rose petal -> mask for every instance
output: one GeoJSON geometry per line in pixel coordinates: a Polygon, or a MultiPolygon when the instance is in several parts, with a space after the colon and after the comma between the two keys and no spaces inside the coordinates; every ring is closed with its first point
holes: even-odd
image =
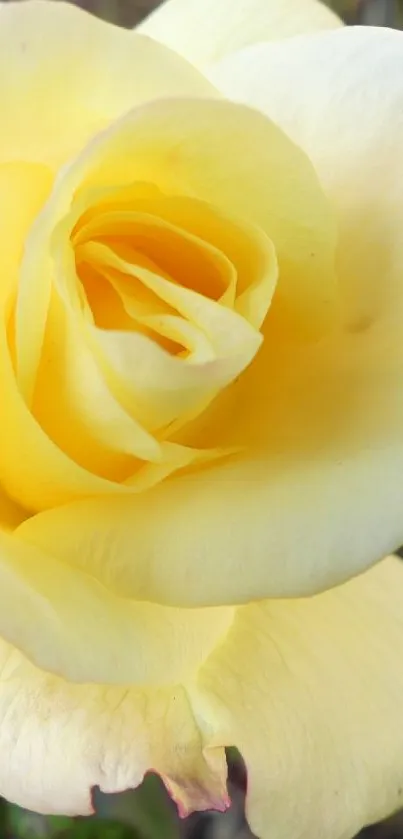
{"type": "Polygon", "coordinates": [[[402,162],[403,124],[401,118],[403,103],[403,33],[381,28],[357,27],[290,39],[281,43],[252,47],[224,60],[211,70],[211,79],[227,95],[261,110],[274,120],[307,152],[338,215],[340,238],[337,263],[345,318],[353,327],[360,328],[378,318],[402,311],[403,240],[401,234],[401,219],[403,202],[402,181],[402,162]]]}
{"type": "Polygon", "coordinates": [[[223,745],[237,745],[245,757],[248,771],[247,813],[255,832],[264,839],[311,839],[313,834],[336,839],[348,839],[366,823],[380,819],[399,806],[401,800],[403,739],[400,710],[403,685],[400,663],[402,655],[402,567],[392,558],[345,586],[307,600],[267,602],[240,608],[226,640],[213,652],[195,679],[180,687],[144,689],[71,684],[37,670],[4,641],[0,647],[0,747],[3,755],[0,790],[8,799],[41,812],[90,813],[89,789],[96,784],[109,793],[137,785],[148,768],[160,773],[183,811],[225,806],[223,745]]]}
{"type": "Polygon", "coordinates": [[[18,278],[18,269],[23,253],[24,241],[33,220],[42,207],[51,190],[53,180],[51,171],[43,164],[15,161],[0,163],[0,234],[1,240],[0,263],[0,299],[3,306],[15,291],[18,278]]]}
{"type": "MultiPolygon", "coordinates": [[[[132,490],[123,485],[111,480],[91,472],[64,452],[39,424],[26,405],[18,389],[3,326],[0,330],[0,376],[3,392],[0,444],[0,456],[2,485],[10,496],[29,509],[47,507],[79,497],[103,494],[126,493],[132,490]]],[[[104,432],[113,419],[113,408],[117,414],[116,420],[121,432],[127,432],[128,419],[123,411],[109,402],[110,413],[100,419],[93,432],[104,432]]],[[[80,371],[83,381],[88,370],[85,357],[80,371]]],[[[100,383],[91,378],[91,391],[96,393],[96,388],[100,383]]],[[[120,440],[124,447],[127,436],[120,440]]],[[[81,382],[76,382],[78,391],[81,382]]],[[[76,453],[79,446],[76,441],[76,453]]]]}
{"type": "MultiPolygon", "coordinates": [[[[273,124],[255,111],[222,100],[172,100],[153,103],[136,109],[101,135],[64,171],[42,213],[38,216],[27,241],[21,273],[16,319],[17,373],[20,389],[29,404],[32,397],[53,277],[50,243],[55,226],[69,211],[75,191],[89,187],[108,188],[142,181],[151,182],[170,194],[195,197],[261,228],[273,241],[279,261],[281,274],[272,317],[277,318],[284,329],[291,327],[315,337],[327,331],[337,318],[338,292],[334,270],[336,234],[332,211],[320,189],[308,160],[273,124]],[[252,146],[253,156],[245,152],[252,146]]],[[[111,333],[104,337],[111,343],[111,333]]]]}
{"type": "Polygon", "coordinates": [[[0,493],[0,528],[5,531],[12,532],[28,515],[27,511],[15,503],[2,491],[0,493]]]}
{"type": "Polygon", "coordinates": [[[403,804],[403,729],[401,718],[403,687],[403,567],[400,561],[391,557],[361,577],[341,587],[307,600],[267,602],[240,608],[228,638],[202,668],[196,689],[191,692],[192,704],[205,741],[211,746],[237,745],[245,760],[248,773],[247,813],[253,832],[262,839],[311,839],[318,836],[328,839],[351,839],[364,825],[381,820],[403,804]]]}
{"type": "Polygon", "coordinates": [[[2,117],[0,144],[0,160],[25,160],[46,162],[55,167],[77,152],[90,137],[134,106],[154,98],[179,95],[214,96],[214,89],[193,67],[162,46],[127,30],[107,24],[72,4],[42,0],[31,0],[31,2],[0,3],[0,77],[3,81],[0,92],[0,109],[2,117]]]}
{"type": "Polygon", "coordinates": [[[253,365],[196,422],[194,429],[180,432],[177,439],[183,444],[201,448],[212,445],[238,447],[239,454],[199,471],[181,474],[137,498],[87,500],[39,515],[21,526],[23,537],[65,561],[88,571],[119,593],[160,602],[189,606],[235,603],[275,596],[304,596],[334,585],[361,571],[403,542],[403,438],[403,350],[400,325],[392,330],[388,322],[364,334],[337,334],[312,345],[281,344],[268,338],[253,365]]]}
{"type": "Polygon", "coordinates": [[[342,26],[341,22],[337,16],[317,0],[167,0],[150,15],[137,29],[175,50],[197,66],[202,66],[246,45],[262,41],[281,39],[299,33],[342,26]]]}
{"type": "Polygon", "coordinates": [[[92,577],[68,566],[37,550],[17,536],[0,531],[0,636],[24,651],[29,658],[45,670],[60,674],[71,681],[117,684],[158,685],[175,684],[195,672],[212,648],[225,634],[233,619],[233,608],[197,610],[175,609],[118,597],[92,577]]]}
{"type": "MultiPolygon", "coordinates": [[[[198,293],[171,282],[146,269],[128,264],[105,245],[86,246],[93,264],[99,264],[106,275],[109,269],[118,271],[130,281],[131,276],[138,279],[186,318],[208,339],[213,355],[203,353],[199,358],[197,351],[186,359],[170,357],[147,339],[138,341],[135,334],[125,335],[103,333],[93,330],[94,342],[98,342],[107,360],[113,360],[115,378],[120,381],[115,386],[118,392],[124,390],[127,398],[131,399],[139,417],[148,428],[162,428],[195,409],[208,402],[217,391],[242,372],[258,350],[262,340],[261,335],[243,318],[235,312],[198,293]]],[[[179,326],[178,334],[171,336],[178,341],[182,332],[179,326]]]]}
{"type": "Polygon", "coordinates": [[[0,644],[0,747],[3,758],[0,765],[0,792],[9,800],[38,812],[88,815],[92,810],[90,793],[92,787],[98,786],[105,792],[117,792],[139,785],[148,769],[160,774],[183,814],[195,809],[226,809],[228,799],[225,785],[226,769],[224,751],[219,750],[205,758],[202,753],[203,745],[185,688],[180,686],[139,690],[131,686],[75,685],[36,669],[17,651],[2,640],[0,644]]]}

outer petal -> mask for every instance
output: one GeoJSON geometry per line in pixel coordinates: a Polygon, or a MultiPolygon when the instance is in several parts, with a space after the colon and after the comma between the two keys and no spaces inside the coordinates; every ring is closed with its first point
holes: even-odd
{"type": "Polygon", "coordinates": [[[0,2],[0,107],[2,118],[0,142],[0,160],[27,160],[45,162],[56,166],[74,154],[94,134],[134,106],[154,98],[179,95],[214,95],[214,90],[196,70],[164,47],[123,29],[107,24],[72,5],[51,0],[30,0],[26,2],[0,2]]]}
{"type": "Polygon", "coordinates": [[[340,19],[321,3],[316,0],[167,0],[139,26],[138,30],[165,44],[198,66],[202,66],[244,46],[262,41],[282,39],[295,34],[342,26],[340,19]]]}
{"type": "Polygon", "coordinates": [[[269,44],[252,47],[226,59],[211,70],[210,77],[226,95],[260,109],[281,125],[294,140],[305,149],[338,213],[340,233],[338,264],[346,315],[349,323],[359,328],[386,312],[401,310],[403,299],[402,271],[403,263],[403,242],[401,234],[403,203],[402,181],[403,103],[403,33],[391,30],[356,27],[290,39],[279,44],[269,44]]]}
{"type": "Polygon", "coordinates": [[[36,669],[19,653],[4,642],[0,643],[0,792],[8,799],[36,811],[48,813],[87,814],[91,812],[90,789],[97,785],[105,792],[121,791],[139,785],[146,771],[153,770],[160,774],[184,814],[190,810],[212,808],[225,809],[227,802],[225,785],[226,767],[223,749],[204,758],[202,752],[203,744],[185,689],[179,685],[163,689],[143,690],[125,686],[74,685],[36,669]]]}
{"type": "Polygon", "coordinates": [[[104,791],[114,791],[138,784],[148,767],[160,773],[183,810],[225,806],[223,745],[237,745],[246,759],[249,773],[248,813],[253,828],[262,839],[311,839],[312,835],[335,839],[348,839],[364,824],[386,815],[401,803],[403,732],[401,725],[402,669],[402,567],[392,558],[353,582],[309,600],[269,602],[241,608],[226,642],[217,648],[199,674],[198,680],[182,687],[147,690],[93,685],[72,685],[38,670],[4,642],[0,648],[0,747],[4,758],[0,767],[0,791],[9,799],[39,811],[85,813],[90,811],[89,788],[99,784],[104,791]]]}
{"type": "Polygon", "coordinates": [[[14,535],[0,531],[0,636],[14,644],[39,666],[62,675],[70,681],[161,686],[174,684],[194,673],[213,648],[226,633],[233,620],[233,609],[229,607],[213,609],[177,609],[118,597],[92,577],[39,552],[14,535]]]}
{"type": "Polygon", "coordinates": [[[381,819],[403,804],[403,728],[401,714],[403,691],[403,565],[392,557],[356,580],[311,599],[262,603],[239,609],[235,624],[225,644],[213,654],[203,669],[192,699],[197,719],[206,741],[213,745],[236,744],[246,760],[249,782],[247,811],[253,831],[262,839],[350,839],[364,825],[381,819]]]}

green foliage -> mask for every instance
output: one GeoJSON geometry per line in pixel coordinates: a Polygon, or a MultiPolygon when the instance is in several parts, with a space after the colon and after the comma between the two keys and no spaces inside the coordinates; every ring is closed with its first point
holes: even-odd
{"type": "Polygon", "coordinates": [[[178,819],[175,808],[157,777],[149,775],[138,790],[107,796],[95,791],[94,796],[95,815],[87,818],[69,818],[61,816],[45,816],[29,812],[0,799],[0,839],[179,839],[178,819]]]}
{"type": "Polygon", "coordinates": [[[10,805],[4,831],[0,836],[11,836],[15,839],[144,839],[129,826],[113,820],[104,819],[101,821],[95,818],[72,819],[61,817],[46,817],[28,812],[10,805]]]}

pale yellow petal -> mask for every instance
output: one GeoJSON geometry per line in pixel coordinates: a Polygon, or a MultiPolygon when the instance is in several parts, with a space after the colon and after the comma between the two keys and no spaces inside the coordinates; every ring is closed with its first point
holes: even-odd
{"type": "MultiPolygon", "coordinates": [[[[215,273],[229,276],[227,287],[219,301],[230,307],[234,306],[255,328],[260,328],[267,313],[267,307],[274,293],[277,278],[274,246],[262,229],[242,219],[203,201],[183,195],[165,195],[156,188],[142,183],[128,186],[104,197],[99,194],[87,195],[83,190],[80,195],[83,211],[87,208],[78,230],[74,235],[74,244],[78,245],[108,230],[114,221],[121,223],[124,212],[127,228],[133,216],[133,208],[173,225],[181,232],[182,240],[187,239],[189,247],[186,258],[183,248],[162,251],[161,244],[158,240],[158,266],[161,274],[161,258],[164,264],[164,273],[187,286],[192,285],[196,276],[200,291],[213,297],[218,282],[213,283],[206,258],[199,264],[190,248],[191,244],[198,244],[197,256],[206,256],[222,270],[215,273]],[[122,209],[118,214],[116,207],[117,201],[122,209]],[[91,199],[95,204],[90,211],[91,199]]],[[[137,311],[142,311],[143,297],[139,300],[139,285],[136,284],[136,295],[130,294],[132,308],[136,304],[137,311]]],[[[145,255],[132,247],[131,250],[138,264],[146,266],[145,255]]],[[[152,267],[152,260],[148,258],[148,267],[152,267]]],[[[118,292],[123,293],[123,282],[118,292]]],[[[153,267],[158,268],[154,260],[153,267]]]]}
{"type": "MultiPolygon", "coordinates": [[[[69,463],[70,475],[82,476],[82,494],[77,483],[75,495],[87,494],[86,484],[99,477],[106,480],[97,484],[100,489],[119,492],[118,483],[137,492],[148,488],[177,470],[196,463],[203,463],[226,454],[226,449],[196,449],[158,440],[143,428],[138,421],[124,410],[108,388],[71,312],[62,306],[59,298],[54,294],[51,302],[38,374],[33,405],[32,433],[42,438],[45,459],[41,465],[42,480],[40,484],[30,457],[24,461],[24,473],[18,475],[18,469],[10,470],[15,482],[11,485],[5,476],[5,481],[15,495],[30,499],[31,506],[54,506],[73,494],[73,485],[65,484],[66,472],[62,465],[69,463]],[[49,394],[56,394],[58,399],[49,398],[49,394]]],[[[24,413],[23,401],[16,399],[14,405],[24,413]]],[[[29,434],[30,417],[26,414],[25,434],[29,434]]],[[[10,448],[15,452],[15,445],[21,445],[21,440],[15,438],[10,448]]]]}
{"type": "MultiPolygon", "coordinates": [[[[116,596],[110,589],[89,576],[36,549],[15,534],[11,535],[0,531],[0,636],[19,648],[34,662],[45,670],[61,674],[70,681],[117,684],[158,685],[174,684],[194,673],[214,646],[225,634],[233,619],[233,609],[229,607],[213,609],[176,609],[116,596]]],[[[133,566],[137,559],[133,553],[133,566]]]]}
{"type": "Polygon", "coordinates": [[[110,25],[70,4],[51,0],[29,0],[29,2],[1,2],[0,7],[0,108],[2,119],[0,143],[0,160],[25,160],[46,162],[56,167],[78,151],[91,136],[136,105],[154,98],[179,95],[214,95],[213,87],[196,70],[163,46],[124,29],[110,25]]]}
{"type": "MultiPolygon", "coordinates": [[[[0,342],[0,362],[2,391],[0,448],[1,478],[8,491],[24,506],[32,508],[41,492],[37,489],[41,486],[45,497],[44,506],[57,502],[61,484],[63,499],[70,499],[79,493],[90,494],[97,491],[113,492],[117,489],[112,483],[87,472],[56,448],[57,433],[51,440],[46,431],[52,436],[53,427],[41,429],[37,421],[32,419],[17,389],[13,367],[14,322],[9,314],[18,281],[18,271],[28,231],[36,215],[42,207],[51,189],[53,179],[50,170],[43,164],[16,161],[0,164],[0,232],[1,236],[0,269],[0,298],[3,306],[0,342]]],[[[121,408],[113,404],[113,399],[103,393],[102,416],[93,421],[92,437],[97,434],[105,439],[105,427],[108,428],[108,447],[113,449],[114,440],[119,436],[120,451],[128,448],[127,425],[131,425],[131,455],[135,444],[131,420],[125,416],[121,408]],[[117,427],[115,439],[113,433],[113,425],[117,427]]],[[[93,367],[89,375],[90,360],[76,344],[66,353],[70,366],[70,377],[75,373],[75,393],[80,395],[76,403],[70,401],[69,410],[73,413],[79,401],[82,415],[88,412],[88,403],[83,401],[82,394],[90,388],[94,399],[93,409],[102,389],[102,382],[95,380],[93,367]]],[[[49,353],[47,347],[41,363],[46,364],[52,357],[52,364],[47,366],[48,375],[54,374],[54,380],[48,383],[53,394],[59,388],[59,400],[46,400],[56,414],[63,409],[63,396],[66,386],[65,369],[57,366],[62,354],[49,353]]],[[[25,515],[9,501],[4,500],[4,505],[11,513],[10,523],[17,524],[25,515]]],[[[80,433],[74,436],[77,449],[85,422],[81,422],[80,433]]],[[[148,455],[152,456],[151,448],[158,448],[154,441],[148,441],[148,455]]],[[[87,467],[90,454],[87,441],[87,467]]],[[[34,302],[38,289],[33,289],[34,302]]],[[[56,326],[61,326],[60,317],[56,326]]],[[[4,520],[10,521],[7,513],[4,520]]]]}
{"type": "Polygon", "coordinates": [[[228,638],[203,667],[191,701],[205,741],[212,746],[236,745],[245,759],[248,775],[247,813],[253,832],[262,839],[351,839],[364,825],[379,821],[403,804],[403,728],[401,714],[403,691],[403,564],[392,557],[350,583],[310,599],[291,601],[270,601],[240,608],[228,638]]]}
{"type": "Polygon", "coordinates": [[[227,96],[260,109],[281,126],[308,154],[337,212],[340,235],[337,262],[345,320],[354,328],[360,329],[378,318],[403,312],[403,242],[401,232],[401,219],[403,210],[402,163],[403,124],[401,118],[403,103],[403,32],[379,28],[357,27],[290,39],[279,44],[268,44],[250,48],[224,60],[211,70],[211,78],[227,96]]]}
{"type": "Polygon", "coordinates": [[[303,596],[334,585],[361,571],[403,542],[403,438],[403,353],[400,328],[386,328],[329,339],[306,347],[266,342],[253,365],[195,424],[194,436],[180,432],[177,439],[190,447],[221,446],[240,447],[239,454],[199,471],[181,474],[139,497],[81,501],[59,510],[47,511],[22,525],[21,535],[44,550],[94,575],[118,593],[172,604],[207,605],[240,602],[274,596],[303,596]]]}
{"type": "Polygon", "coordinates": [[[179,53],[198,66],[202,66],[246,45],[262,41],[278,40],[300,33],[342,26],[340,19],[324,5],[316,0],[167,0],[139,26],[138,30],[165,44],[179,53]]]}
{"type": "Polygon", "coordinates": [[[18,279],[18,269],[23,253],[24,241],[33,220],[42,207],[50,192],[53,180],[51,171],[43,164],[15,161],[0,163],[0,234],[1,240],[0,263],[0,299],[3,306],[15,290],[18,279]]]}
{"type": "Polygon", "coordinates": [[[91,788],[98,785],[104,792],[115,792],[138,786],[149,769],[160,774],[183,815],[192,809],[226,808],[228,801],[225,784],[226,766],[223,750],[205,757],[202,753],[203,744],[186,691],[182,686],[148,689],[138,689],[129,686],[75,685],[36,669],[18,652],[5,642],[0,643],[0,792],[9,800],[38,812],[88,815],[92,811],[91,788]]]}
{"type": "Polygon", "coordinates": [[[338,839],[349,839],[361,827],[390,813],[401,803],[403,737],[400,716],[402,687],[402,567],[393,559],[338,589],[307,600],[266,602],[240,608],[226,639],[212,654],[196,676],[184,686],[145,689],[115,686],[73,685],[37,670],[4,641],[0,646],[0,745],[3,755],[0,791],[9,799],[36,810],[48,812],[87,813],[91,809],[89,791],[94,784],[110,792],[137,785],[148,768],[160,773],[183,811],[225,806],[223,746],[236,745],[246,759],[248,774],[247,813],[255,832],[264,839],[311,839],[312,835],[338,839]]]}
{"type": "MultiPolygon", "coordinates": [[[[18,389],[9,349],[3,327],[0,331],[0,375],[3,397],[1,417],[0,451],[1,477],[2,484],[8,494],[21,505],[31,510],[47,508],[79,497],[131,492],[130,488],[90,471],[62,450],[30,412],[18,389]]],[[[118,406],[114,406],[112,401],[112,407],[109,400],[109,407],[117,412],[117,424],[127,433],[128,418],[124,416],[118,406]]],[[[104,434],[109,420],[112,424],[113,416],[108,416],[98,423],[98,429],[104,434]]],[[[97,382],[91,379],[91,386],[95,391],[97,382]]],[[[81,370],[84,379],[86,372],[85,368],[81,370]]],[[[75,454],[79,445],[77,440],[75,454]]],[[[123,448],[126,441],[122,438],[123,448]]]]}
{"type": "Polygon", "coordinates": [[[138,468],[139,458],[143,460],[158,461],[162,456],[160,444],[133,417],[126,413],[110,392],[71,312],[63,306],[58,296],[54,294],[51,301],[38,373],[32,410],[35,418],[42,429],[61,450],[84,468],[112,481],[124,480],[138,468]],[[57,399],[50,399],[50,394],[57,393],[57,399]]]}
{"type": "MultiPolygon", "coordinates": [[[[93,142],[62,174],[44,210],[37,218],[26,245],[25,257],[21,270],[16,320],[17,377],[20,389],[29,404],[32,397],[49,302],[53,268],[50,244],[55,227],[70,210],[75,191],[91,187],[105,189],[138,181],[150,182],[170,194],[195,198],[212,204],[217,210],[258,226],[273,241],[279,261],[281,277],[270,318],[315,337],[327,330],[337,316],[338,292],[334,270],[336,231],[332,211],[320,189],[314,172],[305,156],[269,121],[255,111],[222,101],[180,99],[153,103],[136,109],[93,142]],[[252,144],[254,155],[244,154],[252,144]]],[[[110,332],[105,338],[112,340],[110,332]]]]}
{"type": "MultiPolygon", "coordinates": [[[[119,270],[123,276],[137,278],[149,289],[178,311],[179,315],[187,317],[194,327],[208,342],[209,352],[198,353],[198,344],[188,356],[186,365],[181,358],[171,357],[151,340],[140,335],[103,332],[92,328],[94,345],[98,343],[107,363],[112,361],[115,375],[108,377],[112,387],[119,395],[123,392],[122,401],[130,397],[139,419],[149,428],[163,428],[182,416],[193,412],[210,401],[216,393],[244,370],[253,358],[261,345],[262,337],[247,321],[235,312],[210,300],[201,294],[172,283],[145,269],[131,265],[118,258],[110,249],[102,245],[87,246],[88,258],[105,269],[119,270]]],[[[183,329],[180,325],[170,337],[184,343],[183,329]]]]}

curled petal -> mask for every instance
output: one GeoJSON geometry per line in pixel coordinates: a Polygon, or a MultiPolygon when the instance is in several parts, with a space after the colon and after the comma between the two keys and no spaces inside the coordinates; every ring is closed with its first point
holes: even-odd
{"type": "Polygon", "coordinates": [[[50,243],[55,227],[70,210],[75,193],[88,188],[109,188],[134,182],[150,182],[169,194],[197,198],[262,229],[273,242],[279,261],[282,280],[278,287],[274,309],[284,328],[292,327],[315,337],[327,331],[337,318],[338,291],[334,269],[336,234],[332,210],[321,190],[309,161],[271,122],[253,110],[222,101],[177,99],[150,103],[133,111],[94,140],[72,164],[63,171],[48,202],[31,229],[21,270],[16,317],[17,376],[21,390],[29,405],[32,397],[52,284],[52,261],[50,243]],[[245,153],[251,144],[254,150],[253,156],[245,153]],[[31,314],[35,304],[35,319],[31,314]]]}

